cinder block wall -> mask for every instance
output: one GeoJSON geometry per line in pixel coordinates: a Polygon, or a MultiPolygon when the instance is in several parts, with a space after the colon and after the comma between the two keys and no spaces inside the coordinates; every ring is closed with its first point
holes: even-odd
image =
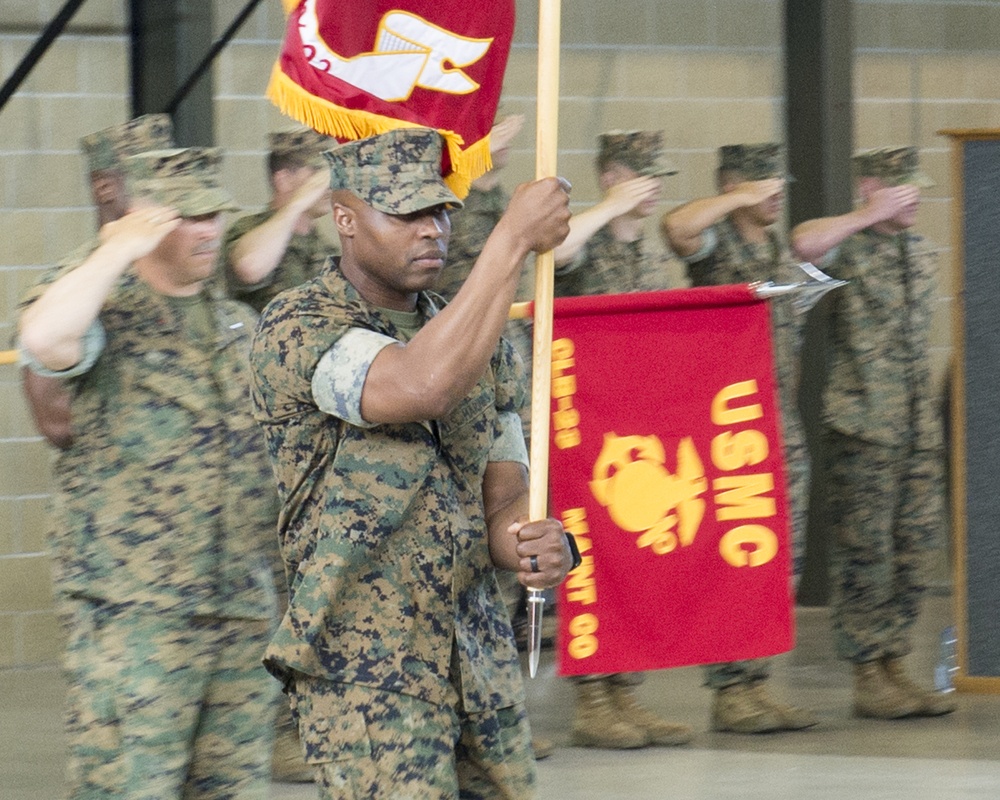
{"type": "MultiPolygon", "coordinates": [[[[76,16],[72,29],[51,48],[43,61],[0,113],[0,341],[0,350],[9,348],[16,298],[34,282],[38,269],[52,262],[93,235],[94,219],[77,142],[81,134],[128,118],[128,72],[126,48],[122,37],[123,7],[121,0],[89,0],[76,16]]],[[[22,399],[17,367],[0,365],[0,643],[0,667],[52,662],[61,648],[60,630],[53,612],[45,531],[50,452],[36,434],[22,399]]],[[[42,28],[63,4],[60,0],[4,0],[0,5],[0,79],[6,81],[36,40],[42,28]]]]}
{"type": "MultiPolygon", "coordinates": [[[[573,0],[563,3],[559,171],[572,181],[574,204],[581,209],[598,198],[592,167],[596,133],[611,128],[662,128],[680,175],[665,180],[664,208],[712,192],[715,149],[723,143],[780,138],[783,127],[782,0],[573,0]]],[[[124,0],[89,0],[0,117],[0,350],[9,346],[17,297],[46,266],[93,234],[93,216],[77,142],[80,135],[122,121],[128,117],[128,60],[124,0]]],[[[942,127],[1000,127],[1000,5],[954,0],[856,0],[855,145],[914,144],[921,148],[925,167],[937,182],[921,212],[919,228],[945,248],[938,318],[933,332],[939,372],[949,357],[951,294],[948,266],[950,191],[946,142],[935,134],[942,127]]],[[[45,534],[50,454],[34,431],[22,400],[16,367],[0,366],[0,591],[0,668],[54,662],[62,646],[53,610],[45,534]]],[[[261,97],[284,27],[279,1],[269,0],[258,8],[219,60],[215,69],[217,143],[226,149],[225,177],[240,204],[251,209],[266,201],[262,146],[267,131],[289,123],[261,97]]],[[[505,84],[504,110],[528,115],[506,178],[510,185],[533,177],[537,4],[518,0],[518,29],[505,84]]],[[[2,0],[0,7],[0,78],[6,79],[63,0],[2,0]]],[[[216,0],[216,28],[220,34],[246,0],[216,0]]],[[[651,225],[650,243],[659,246],[651,225]]]]}

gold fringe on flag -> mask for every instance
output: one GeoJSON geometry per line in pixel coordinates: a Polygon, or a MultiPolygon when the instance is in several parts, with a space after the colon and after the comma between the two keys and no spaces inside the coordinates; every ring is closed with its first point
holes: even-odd
{"type": "Polygon", "coordinates": [[[300,0],[282,0],[282,4],[284,9],[285,17],[289,16],[300,4],[300,0]]]}
{"type": "MultiPolygon", "coordinates": [[[[341,139],[356,140],[380,134],[396,128],[409,127],[427,127],[415,123],[342,107],[310,93],[286,75],[276,62],[265,94],[283,113],[321,133],[341,139]]],[[[456,131],[438,129],[446,142],[452,170],[443,180],[459,199],[465,199],[473,181],[493,168],[488,135],[463,150],[464,140],[456,131]]]]}

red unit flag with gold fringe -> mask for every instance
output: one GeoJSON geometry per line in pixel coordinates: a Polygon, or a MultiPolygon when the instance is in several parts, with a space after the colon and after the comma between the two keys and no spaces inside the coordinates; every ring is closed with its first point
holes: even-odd
{"type": "Polygon", "coordinates": [[[552,511],[577,538],[584,561],[559,588],[559,672],[564,675],[624,672],[757,658],[789,650],[794,646],[787,499],[768,301],[757,300],[749,286],[728,286],[623,295],[557,299],[554,312],[550,477],[552,511]]]}
{"type": "Polygon", "coordinates": [[[398,127],[419,126],[437,129],[448,143],[442,170],[447,183],[460,198],[466,196],[470,182],[491,168],[488,139],[499,99],[515,21],[515,0],[284,0],[288,21],[283,48],[273,70],[266,94],[283,112],[318,131],[345,141],[364,138],[398,127]]]}

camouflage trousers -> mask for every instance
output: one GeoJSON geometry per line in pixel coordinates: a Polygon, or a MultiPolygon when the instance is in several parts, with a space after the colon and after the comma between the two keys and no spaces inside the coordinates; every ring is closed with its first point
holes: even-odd
{"type": "Polygon", "coordinates": [[[786,408],[783,412],[783,426],[785,467],[789,500],[791,544],[792,573],[793,587],[797,587],[805,560],[806,532],[808,521],[811,469],[811,462],[804,429],[797,413],[786,408]]]}
{"type": "MultiPolygon", "coordinates": [[[[792,577],[793,588],[797,587],[805,557],[805,537],[808,513],[811,465],[803,427],[797,414],[786,408],[783,413],[784,453],[789,496],[792,577]]],[[[766,658],[708,665],[705,669],[705,685],[712,689],[720,689],[737,684],[754,683],[768,679],[771,672],[771,660],[766,658]]]]}
{"type": "Polygon", "coordinates": [[[463,712],[456,692],[454,702],[439,706],[411,696],[299,675],[290,691],[290,702],[306,752],[306,762],[315,765],[321,800],[456,800],[530,800],[535,797],[535,770],[529,726],[523,704],[486,712],[463,712]]]}
{"type": "Polygon", "coordinates": [[[73,800],[264,800],[268,795],[273,726],[260,723],[271,715],[277,686],[260,664],[270,634],[270,621],[175,617],[111,609],[83,600],[72,600],[64,610],[68,639],[65,664],[68,685],[67,730],[69,742],[68,780],[73,800]]]}
{"type": "Polygon", "coordinates": [[[831,465],[829,475],[829,515],[833,545],[832,618],[836,650],[840,657],[856,663],[906,655],[912,648],[911,633],[919,611],[919,601],[926,585],[926,556],[930,548],[940,545],[944,516],[942,452],[879,446],[829,430],[825,439],[831,465]]]}

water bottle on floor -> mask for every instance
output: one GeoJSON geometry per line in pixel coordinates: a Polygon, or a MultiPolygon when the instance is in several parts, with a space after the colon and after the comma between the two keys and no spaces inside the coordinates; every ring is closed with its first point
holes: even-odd
{"type": "Polygon", "coordinates": [[[935,669],[935,689],[940,692],[954,692],[954,677],[958,670],[957,657],[957,639],[955,626],[951,625],[944,628],[941,634],[939,659],[935,669]]]}

